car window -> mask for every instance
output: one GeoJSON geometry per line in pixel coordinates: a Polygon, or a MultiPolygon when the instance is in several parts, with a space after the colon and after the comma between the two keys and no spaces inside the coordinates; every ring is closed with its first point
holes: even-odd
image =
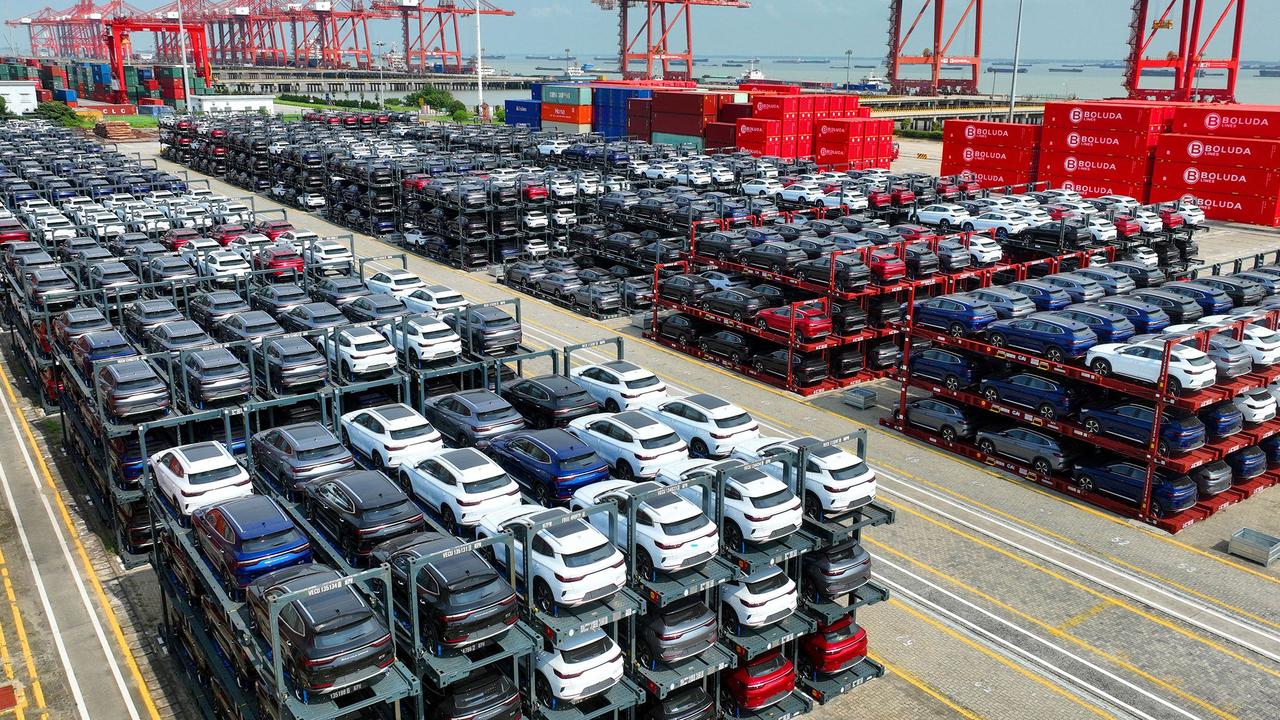
{"type": "Polygon", "coordinates": [[[533,552],[544,556],[553,557],[554,553],[549,544],[540,534],[534,537],[531,545],[533,552]]]}

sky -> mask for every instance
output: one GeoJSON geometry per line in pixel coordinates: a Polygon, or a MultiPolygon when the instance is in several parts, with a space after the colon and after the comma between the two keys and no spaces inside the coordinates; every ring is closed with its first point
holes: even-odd
{"type": "MultiPolygon", "coordinates": [[[[751,0],[751,9],[695,8],[694,48],[698,54],[773,55],[841,55],[849,48],[859,57],[882,57],[886,50],[889,0],[751,0]]],[[[497,4],[518,13],[513,17],[487,17],[482,23],[486,53],[557,52],[570,47],[575,53],[604,54],[617,47],[617,13],[603,11],[590,0],[492,0],[497,4]]],[[[1027,59],[1122,59],[1126,53],[1130,7],[1128,0],[1025,0],[1022,53],[1027,59]]],[[[1273,33],[1280,24],[1280,2],[1254,2],[1246,10],[1247,27],[1243,47],[1245,60],[1280,60],[1273,33]]],[[[1008,58],[1012,56],[1017,0],[985,0],[983,57],[1008,58]]],[[[44,7],[50,0],[5,0],[0,15],[18,17],[44,7]]],[[[390,43],[397,39],[398,22],[382,21],[372,33],[390,43]]],[[[25,31],[7,27],[0,46],[26,45],[25,31]]],[[[464,49],[473,49],[474,27],[468,19],[463,27],[464,49]]],[[[923,49],[928,35],[919,29],[909,44],[913,50],[923,49]]],[[[1208,14],[1220,11],[1226,0],[1207,0],[1208,14]]],[[[160,0],[131,0],[142,8],[157,6],[160,0]]],[[[952,0],[951,15],[959,15],[965,0],[952,0]]],[[[72,0],[53,0],[54,8],[70,7],[72,0]]],[[[965,39],[963,32],[952,49],[957,55],[965,39]]],[[[909,14],[922,0],[907,0],[909,14]]],[[[1225,34],[1209,53],[1226,43],[1225,34]]],[[[1153,55],[1169,49],[1153,47],[1153,55]]]]}

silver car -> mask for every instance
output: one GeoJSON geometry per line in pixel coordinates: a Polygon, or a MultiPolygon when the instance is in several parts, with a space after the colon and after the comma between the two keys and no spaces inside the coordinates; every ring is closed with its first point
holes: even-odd
{"type": "Polygon", "coordinates": [[[1048,475],[1052,472],[1066,470],[1070,463],[1069,453],[1057,439],[1043,433],[1021,427],[1012,427],[1003,429],[988,429],[979,431],[976,435],[976,444],[979,450],[987,455],[1001,455],[1030,466],[1040,475],[1048,475]]]}
{"type": "Polygon", "coordinates": [[[657,663],[676,663],[700,654],[715,644],[718,638],[718,626],[715,614],[695,595],[650,612],[641,621],[636,642],[637,659],[643,667],[654,669],[657,663]]]}

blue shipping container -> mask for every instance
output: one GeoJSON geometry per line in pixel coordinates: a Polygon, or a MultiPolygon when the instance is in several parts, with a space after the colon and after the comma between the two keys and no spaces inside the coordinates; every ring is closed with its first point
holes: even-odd
{"type": "Polygon", "coordinates": [[[531,83],[531,99],[537,101],[542,101],[542,83],[531,83]]]}
{"type": "Polygon", "coordinates": [[[77,92],[73,89],[56,89],[52,91],[54,99],[63,102],[75,102],[77,99],[77,92]]]}

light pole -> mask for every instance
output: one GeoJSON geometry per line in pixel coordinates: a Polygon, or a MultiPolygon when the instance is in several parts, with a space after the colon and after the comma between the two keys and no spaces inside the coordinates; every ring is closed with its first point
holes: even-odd
{"type": "Polygon", "coordinates": [[[851,81],[851,64],[852,50],[848,48],[845,52],[846,58],[846,91],[851,81]]]}
{"type": "Polygon", "coordinates": [[[383,95],[385,83],[384,75],[386,62],[385,54],[382,49],[386,43],[380,40],[375,43],[378,49],[379,61],[379,76],[378,99],[378,105],[380,110],[385,110],[384,97],[383,95]]]}
{"type": "Polygon", "coordinates": [[[485,110],[483,79],[482,41],[481,36],[481,4],[480,0],[476,0],[475,5],[476,43],[476,60],[475,64],[476,68],[477,88],[477,109],[482,121],[487,119],[487,114],[485,110]]]}
{"type": "MultiPolygon", "coordinates": [[[[190,84],[188,71],[184,14],[181,0],[177,0],[176,6],[179,31],[179,47],[183,89],[185,94],[185,102],[188,113],[190,112],[193,89],[190,84]]],[[[119,82],[123,83],[125,78],[118,78],[119,82]]]]}
{"type": "Polygon", "coordinates": [[[1013,122],[1016,100],[1017,79],[1019,72],[1019,59],[1021,35],[1023,8],[1024,0],[1019,0],[1015,34],[1015,43],[1013,59],[1013,68],[1007,122],[1013,122]]]}

